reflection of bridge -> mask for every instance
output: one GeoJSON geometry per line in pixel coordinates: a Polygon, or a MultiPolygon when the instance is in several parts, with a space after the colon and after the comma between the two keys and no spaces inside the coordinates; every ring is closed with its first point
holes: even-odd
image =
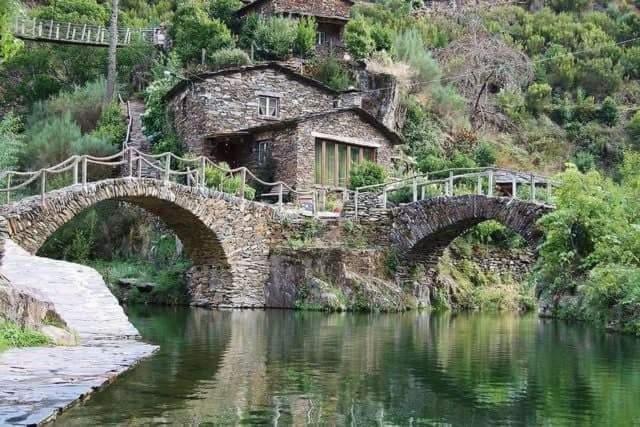
{"type": "MultiPolygon", "coordinates": [[[[110,30],[106,27],[89,24],[81,24],[66,22],[59,22],[51,20],[33,19],[18,16],[13,22],[12,29],[14,36],[20,39],[55,43],[76,44],[103,47],[108,47],[110,38],[110,30]]],[[[118,47],[128,46],[137,43],[143,43],[164,44],[164,34],[160,35],[157,29],[136,29],[124,28],[118,30],[118,47]]]]}

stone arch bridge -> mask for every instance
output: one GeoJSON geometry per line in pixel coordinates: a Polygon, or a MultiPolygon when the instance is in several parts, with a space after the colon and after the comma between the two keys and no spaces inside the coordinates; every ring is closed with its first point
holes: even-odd
{"type": "Polygon", "coordinates": [[[241,199],[237,197],[200,187],[188,186],[151,179],[120,178],[73,186],[47,193],[46,203],[42,203],[41,196],[28,198],[0,208],[0,215],[6,219],[9,237],[29,252],[36,253],[46,240],[62,226],[86,209],[106,200],[124,201],[140,207],[159,217],[179,237],[194,265],[188,274],[190,292],[196,304],[223,307],[264,307],[264,283],[268,280],[269,272],[268,258],[272,242],[279,239],[280,227],[277,210],[271,206],[241,199]]]}
{"type": "Polygon", "coordinates": [[[462,235],[474,226],[488,220],[496,220],[522,237],[529,245],[535,248],[542,237],[542,233],[537,224],[538,220],[554,208],[548,205],[507,197],[491,197],[483,195],[462,195],[460,196],[442,196],[425,199],[391,209],[389,213],[389,237],[391,246],[395,249],[400,261],[398,280],[403,281],[409,278],[411,268],[416,265],[424,265],[429,276],[434,274],[436,266],[445,249],[451,244],[454,239],[462,235]]]}
{"type": "MultiPolygon", "coordinates": [[[[188,274],[189,288],[194,304],[204,306],[245,308],[266,306],[265,292],[270,280],[271,264],[269,259],[272,249],[285,241],[290,228],[284,226],[282,211],[278,207],[250,201],[199,186],[190,186],[153,179],[127,177],[71,186],[46,193],[46,204],[40,196],[27,198],[0,208],[0,216],[6,220],[9,238],[34,254],[54,232],[83,211],[103,201],[111,200],[127,202],[140,207],[159,217],[178,235],[194,265],[188,274]]],[[[397,207],[380,209],[376,218],[361,218],[364,234],[376,236],[377,243],[382,242],[396,251],[401,262],[397,280],[401,282],[409,280],[411,267],[420,263],[433,270],[444,250],[452,241],[475,225],[487,220],[498,220],[533,245],[542,237],[536,224],[539,218],[551,210],[551,206],[510,197],[496,197],[476,194],[457,196],[435,196],[397,207]]]]}

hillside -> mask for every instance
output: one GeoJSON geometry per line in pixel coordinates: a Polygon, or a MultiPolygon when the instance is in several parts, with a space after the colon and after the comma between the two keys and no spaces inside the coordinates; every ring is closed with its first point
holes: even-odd
{"type": "MultiPolygon", "coordinates": [[[[172,42],[169,50],[152,49],[142,44],[118,49],[118,77],[123,98],[145,97],[144,130],[154,152],[185,152],[166,110],[164,96],[177,81],[188,79],[198,72],[262,61],[284,61],[334,89],[359,88],[373,114],[403,135],[405,142],[396,155],[404,160],[391,175],[432,172],[445,169],[493,165],[554,175],[563,183],[556,199],[557,211],[541,224],[548,235],[531,281],[549,313],[597,320],[614,328],[640,333],[640,240],[637,209],[640,124],[640,16],[637,2],[572,0],[532,1],[528,4],[423,2],[419,0],[385,0],[356,3],[344,32],[344,45],[327,55],[314,55],[318,25],[313,19],[259,18],[253,15],[241,20],[234,14],[244,3],[238,0],[151,1],[120,0],[120,25],[138,28],[165,26],[172,42]]],[[[125,129],[117,104],[103,105],[107,49],[18,42],[11,37],[9,23],[16,14],[67,22],[108,25],[111,3],[92,0],[62,0],[28,3],[0,0],[0,167],[38,168],[77,153],[109,154],[117,150],[125,129]]],[[[151,245],[145,233],[109,239],[108,251],[104,247],[105,231],[97,229],[91,216],[82,220],[92,232],[88,243],[68,232],[67,241],[78,241],[72,256],[90,258],[112,251],[129,256],[137,248],[151,245]]],[[[496,225],[477,229],[457,244],[459,248],[514,247],[515,237],[496,225]]],[[[109,219],[123,229],[136,221],[129,214],[109,219]]],[[[400,194],[394,202],[407,201],[400,194]]]]}

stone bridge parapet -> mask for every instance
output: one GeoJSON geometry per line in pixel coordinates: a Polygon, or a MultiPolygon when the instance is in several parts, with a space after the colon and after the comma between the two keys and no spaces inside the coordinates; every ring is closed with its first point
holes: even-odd
{"type": "Polygon", "coordinates": [[[37,196],[0,208],[0,215],[6,218],[8,237],[31,253],[36,253],[49,237],[62,226],[86,209],[106,200],[115,200],[134,204],[158,216],[177,234],[194,265],[189,274],[190,288],[194,302],[200,305],[238,307],[264,307],[264,285],[269,275],[269,252],[275,240],[280,240],[280,224],[278,210],[270,206],[245,200],[209,189],[192,187],[150,179],[121,178],[68,187],[47,193],[46,204],[37,196]]]}

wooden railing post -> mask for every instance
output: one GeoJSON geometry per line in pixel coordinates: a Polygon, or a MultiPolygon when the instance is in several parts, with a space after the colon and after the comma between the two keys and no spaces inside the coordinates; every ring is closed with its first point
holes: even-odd
{"type": "Polygon", "coordinates": [[[531,191],[530,198],[531,196],[531,201],[534,202],[536,201],[536,183],[535,176],[532,174],[531,173],[530,180],[531,191]]]}
{"type": "Polygon", "coordinates": [[[245,197],[245,190],[246,182],[247,170],[244,166],[241,171],[241,181],[240,192],[240,196],[244,201],[245,197]]]}
{"type": "Polygon", "coordinates": [[[317,190],[313,190],[313,214],[314,218],[318,218],[319,214],[319,209],[318,205],[319,201],[318,192],[317,190]]]}
{"type": "Polygon", "coordinates": [[[551,182],[547,180],[547,203],[551,203],[552,193],[552,187],[551,182]]]}
{"type": "Polygon", "coordinates": [[[454,184],[453,171],[450,171],[449,174],[449,196],[454,196],[454,184]]]}
{"type": "Polygon", "coordinates": [[[73,171],[73,184],[76,185],[78,184],[79,178],[79,157],[76,157],[74,160],[73,171]]]}
{"type": "Polygon", "coordinates": [[[168,152],[165,156],[165,165],[164,178],[164,182],[167,183],[170,181],[171,163],[171,156],[168,152]]]}
{"type": "Polygon", "coordinates": [[[281,208],[283,205],[283,187],[284,187],[283,183],[280,183],[279,186],[278,203],[278,204],[281,208]]]}
{"type": "Polygon", "coordinates": [[[494,171],[495,170],[491,169],[488,172],[488,187],[487,196],[489,197],[493,197],[494,193],[494,171]]]}
{"type": "Polygon", "coordinates": [[[133,177],[133,173],[134,161],[133,156],[134,158],[134,152],[132,149],[128,148],[127,150],[128,154],[128,159],[129,177],[131,178],[133,177]]]}
{"type": "Polygon", "coordinates": [[[10,188],[11,190],[11,179],[12,175],[8,173],[7,178],[7,193],[6,198],[7,204],[9,204],[11,199],[10,188]]]}
{"type": "Polygon", "coordinates": [[[138,179],[141,179],[142,177],[142,172],[144,159],[142,155],[139,153],[138,152],[137,159],[137,175],[138,179]]]}
{"type": "Polygon", "coordinates": [[[477,180],[476,191],[477,195],[481,195],[483,194],[482,187],[482,176],[483,175],[479,174],[477,180]]]}
{"type": "Polygon", "coordinates": [[[43,206],[46,205],[46,187],[47,183],[46,180],[47,176],[46,173],[46,169],[42,169],[41,172],[41,201],[43,206]]]}
{"type": "Polygon", "coordinates": [[[412,183],[413,203],[418,201],[418,194],[417,179],[414,175],[412,183]]]}
{"type": "Polygon", "coordinates": [[[83,190],[85,191],[87,190],[88,170],[88,165],[87,156],[85,155],[83,156],[82,157],[82,180],[83,190]]]}
{"type": "Polygon", "coordinates": [[[512,199],[518,198],[517,197],[517,176],[516,174],[512,174],[512,199]]]}
{"type": "Polygon", "coordinates": [[[201,166],[200,164],[201,172],[200,170],[201,176],[201,185],[202,187],[206,187],[207,183],[206,182],[206,159],[203,155],[201,158],[201,166]]]}
{"type": "Polygon", "coordinates": [[[356,220],[358,219],[358,213],[359,205],[358,207],[359,199],[359,191],[356,187],[354,198],[354,209],[355,211],[354,215],[356,220]]]}

